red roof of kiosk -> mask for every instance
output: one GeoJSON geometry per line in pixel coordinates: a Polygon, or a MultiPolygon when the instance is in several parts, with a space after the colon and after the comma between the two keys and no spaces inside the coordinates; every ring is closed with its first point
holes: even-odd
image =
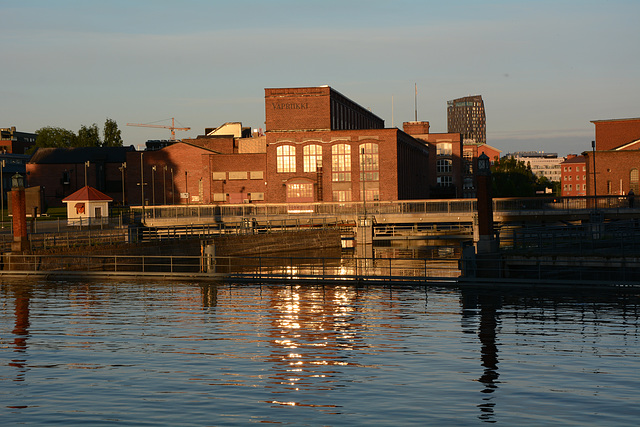
{"type": "Polygon", "coordinates": [[[94,188],[89,186],[85,186],[68,196],[62,200],[63,202],[80,201],[113,201],[113,199],[101,192],[94,188]]]}

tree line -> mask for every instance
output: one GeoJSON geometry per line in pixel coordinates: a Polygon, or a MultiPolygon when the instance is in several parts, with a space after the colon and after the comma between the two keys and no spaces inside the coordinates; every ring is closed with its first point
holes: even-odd
{"type": "Polygon", "coordinates": [[[551,188],[556,196],[560,194],[560,183],[554,182],[543,176],[538,176],[532,172],[530,164],[517,159],[512,156],[505,156],[500,159],[495,161],[491,168],[492,176],[492,193],[493,197],[530,197],[535,196],[538,191],[544,192],[546,188],[551,188]]]}
{"type": "Polygon", "coordinates": [[[89,126],[82,125],[77,134],[70,130],[58,127],[49,126],[40,128],[35,132],[37,136],[34,151],[38,148],[53,147],[59,148],[82,147],[120,147],[124,145],[121,137],[121,133],[115,120],[107,118],[104,125],[102,138],[101,140],[99,128],[95,123],[89,126]]]}

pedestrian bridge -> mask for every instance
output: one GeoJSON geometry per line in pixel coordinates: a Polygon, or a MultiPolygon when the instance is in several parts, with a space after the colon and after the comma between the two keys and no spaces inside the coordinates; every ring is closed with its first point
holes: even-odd
{"type": "MultiPolygon", "coordinates": [[[[259,224],[283,224],[290,223],[294,225],[329,223],[357,224],[361,218],[370,218],[376,225],[389,224],[460,224],[464,226],[473,224],[477,205],[476,199],[444,199],[442,200],[418,200],[383,202],[368,202],[288,204],[193,205],[132,207],[133,211],[149,226],[183,225],[217,223],[237,223],[243,221],[250,221],[259,224]]],[[[635,217],[640,213],[638,208],[630,208],[626,197],[612,196],[599,196],[597,197],[544,197],[522,198],[499,198],[493,200],[494,222],[498,225],[507,225],[511,223],[543,223],[563,221],[591,221],[596,211],[601,219],[627,219],[635,217]]]]}

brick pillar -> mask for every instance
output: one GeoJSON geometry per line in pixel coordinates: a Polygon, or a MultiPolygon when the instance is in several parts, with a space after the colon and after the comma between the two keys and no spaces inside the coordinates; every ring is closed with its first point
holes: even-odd
{"type": "Polygon", "coordinates": [[[30,250],[30,246],[27,234],[26,207],[25,196],[25,191],[23,187],[16,188],[13,188],[11,192],[12,210],[13,234],[12,253],[23,253],[30,250]]]}
{"type": "Polygon", "coordinates": [[[477,188],[477,193],[478,239],[476,242],[476,251],[478,254],[495,252],[497,250],[493,225],[493,204],[491,192],[491,178],[489,158],[483,153],[478,159],[478,171],[476,176],[477,188]]]}

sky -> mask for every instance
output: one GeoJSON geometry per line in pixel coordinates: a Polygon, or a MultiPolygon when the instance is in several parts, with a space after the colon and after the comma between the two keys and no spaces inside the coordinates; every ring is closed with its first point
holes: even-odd
{"type": "Polygon", "coordinates": [[[176,131],[177,138],[194,137],[227,122],[242,122],[244,126],[265,129],[264,88],[328,85],[385,120],[385,126],[402,128],[402,122],[415,120],[417,102],[417,119],[430,122],[431,132],[446,132],[446,101],[468,95],[482,95],[486,111],[488,143],[505,153],[519,151],[555,152],[562,156],[590,150],[595,131],[592,120],[640,117],[640,0],[512,0],[506,1],[449,0],[233,0],[107,0],[0,0],[0,127],[16,126],[18,131],[33,132],[48,125],[76,131],[83,125],[97,124],[101,131],[107,118],[117,121],[125,144],[142,147],[147,139],[170,139],[170,130],[126,126],[130,123],[169,125],[173,116],[177,126],[190,127],[190,131],[176,131]]]}

